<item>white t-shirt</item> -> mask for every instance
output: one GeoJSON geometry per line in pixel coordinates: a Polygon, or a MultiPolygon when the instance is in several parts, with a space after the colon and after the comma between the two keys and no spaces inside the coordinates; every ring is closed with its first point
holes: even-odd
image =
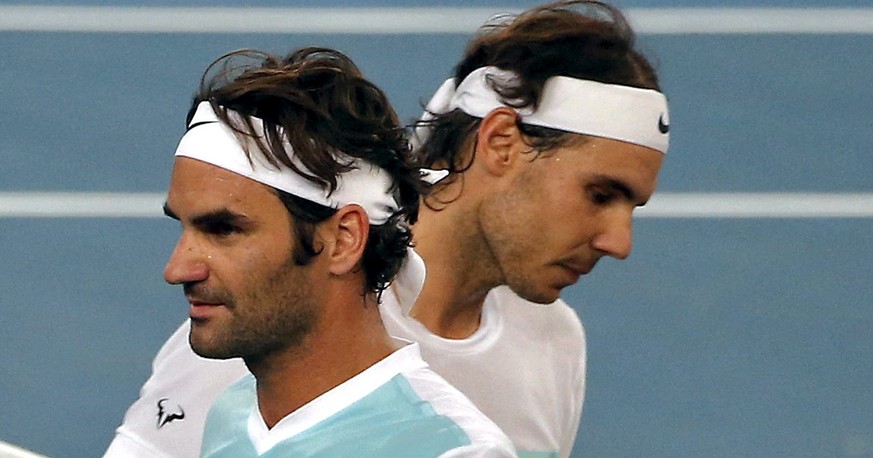
{"type": "Polygon", "coordinates": [[[392,289],[394,294],[384,296],[380,311],[387,330],[391,335],[419,343],[423,357],[434,370],[467,396],[510,437],[521,457],[568,457],[571,452],[581,417],[586,378],[586,344],[584,330],[577,313],[561,300],[549,305],[538,305],[522,299],[506,287],[495,288],[486,296],[479,329],[467,339],[446,339],[433,334],[420,323],[407,315],[418,293],[412,280],[421,274],[411,271],[424,266],[411,262],[401,273],[392,289]]]}
{"type": "Polygon", "coordinates": [[[417,344],[406,342],[404,346],[359,374],[321,395],[283,418],[271,428],[267,427],[258,408],[255,378],[250,375],[245,376],[222,394],[211,407],[206,424],[201,455],[208,458],[239,458],[264,455],[290,457],[373,457],[444,458],[455,457],[508,458],[516,456],[510,440],[461,393],[432,371],[421,358],[417,344]]]}
{"type": "MultiPolygon", "coordinates": [[[[433,335],[415,320],[405,316],[399,304],[413,305],[423,281],[424,263],[413,253],[401,270],[393,288],[385,291],[381,308],[386,327],[392,335],[419,343],[423,357],[434,370],[462,392],[509,436],[522,456],[569,456],[581,415],[585,384],[585,338],[579,317],[562,300],[548,306],[537,306],[521,299],[506,288],[496,288],[486,299],[480,330],[466,340],[446,340],[433,335]]],[[[152,374],[141,389],[139,399],[129,408],[105,457],[194,457],[199,455],[208,410],[218,396],[233,383],[248,373],[241,360],[208,360],[194,354],[188,342],[190,322],[186,320],[161,348],[154,361],[152,374]]]]}
{"type": "Polygon", "coordinates": [[[242,359],[215,360],[203,358],[195,354],[189,344],[190,321],[186,320],[170,337],[156,355],[152,367],[152,374],[140,390],[140,396],[127,410],[123,422],[116,430],[116,434],[104,456],[114,458],[144,458],[199,457],[204,425],[209,409],[218,396],[233,383],[249,373],[242,359]]]}

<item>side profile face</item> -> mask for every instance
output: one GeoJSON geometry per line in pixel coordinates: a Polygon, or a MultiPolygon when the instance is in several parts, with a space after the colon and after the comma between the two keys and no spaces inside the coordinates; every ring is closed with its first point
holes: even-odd
{"type": "Polygon", "coordinates": [[[190,306],[191,328],[190,341],[195,353],[208,358],[257,357],[301,342],[315,324],[319,311],[313,291],[317,291],[317,284],[312,273],[318,266],[318,259],[306,266],[297,266],[294,261],[295,239],[291,216],[271,188],[213,165],[186,157],[176,157],[165,208],[167,215],[181,222],[182,233],[163,273],[167,283],[182,285],[190,306]]]}
{"type": "Polygon", "coordinates": [[[654,192],[663,157],[660,152],[645,147],[610,139],[591,137],[582,142],[575,142],[533,159],[535,153],[522,155],[519,172],[506,177],[505,186],[485,200],[480,208],[479,220],[486,243],[493,254],[506,284],[523,298],[539,303],[550,303],[557,299],[562,289],[577,282],[580,277],[590,272],[602,256],[624,259],[630,254],[632,243],[632,213],[635,208],[644,204],[654,192]]]}

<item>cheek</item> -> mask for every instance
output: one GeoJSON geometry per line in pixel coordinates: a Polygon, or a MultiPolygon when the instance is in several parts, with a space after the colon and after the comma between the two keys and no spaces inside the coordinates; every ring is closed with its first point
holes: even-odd
{"type": "Polygon", "coordinates": [[[571,196],[559,201],[554,202],[548,214],[544,214],[542,218],[546,225],[544,239],[551,246],[559,250],[566,251],[574,249],[589,242],[594,235],[598,223],[603,217],[603,209],[582,196],[571,196]]]}
{"type": "Polygon", "coordinates": [[[248,291],[256,289],[255,285],[263,281],[264,277],[273,273],[278,263],[271,257],[277,257],[278,253],[272,252],[266,252],[262,249],[243,243],[238,249],[224,252],[219,255],[213,255],[213,274],[216,275],[224,288],[231,291],[236,295],[249,295],[248,291]]]}

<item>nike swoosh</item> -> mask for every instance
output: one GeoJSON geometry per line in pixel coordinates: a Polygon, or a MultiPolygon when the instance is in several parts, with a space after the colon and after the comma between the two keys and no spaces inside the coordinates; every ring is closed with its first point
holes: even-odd
{"type": "Polygon", "coordinates": [[[670,128],[669,124],[665,124],[663,120],[663,114],[659,117],[658,124],[658,129],[662,134],[666,134],[669,132],[669,128],[670,128]]]}
{"type": "Polygon", "coordinates": [[[215,123],[218,121],[203,121],[190,125],[187,130],[189,131],[194,128],[202,125],[207,124],[215,123]]]}

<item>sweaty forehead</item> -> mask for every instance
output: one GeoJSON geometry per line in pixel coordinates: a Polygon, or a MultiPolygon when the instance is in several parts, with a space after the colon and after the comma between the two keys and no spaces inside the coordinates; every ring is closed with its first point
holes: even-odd
{"type": "Polygon", "coordinates": [[[565,156],[573,155],[585,160],[601,162],[605,165],[612,165],[625,164],[631,166],[649,167],[655,165],[659,166],[666,155],[654,149],[636,144],[608,138],[585,135],[574,134],[569,137],[567,141],[557,149],[565,156]]]}
{"type": "Polygon", "coordinates": [[[567,168],[584,177],[606,177],[623,182],[637,193],[644,195],[653,193],[661,165],[665,156],[660,152],[650,148],[634,144],[606,138],[588,136],[561,147],[553,155],[553,165],[567,168]]]}
{"type": "Polygon", "coordinates": [[[267,186],[227,170],[198,160],[185,157],[176,157],[167,198],[167,204],[174,212],[197,211],[210,211],[216,208],[227,208],[245,212],[249,212],[282,204],[273,190],[267,186]]]}

